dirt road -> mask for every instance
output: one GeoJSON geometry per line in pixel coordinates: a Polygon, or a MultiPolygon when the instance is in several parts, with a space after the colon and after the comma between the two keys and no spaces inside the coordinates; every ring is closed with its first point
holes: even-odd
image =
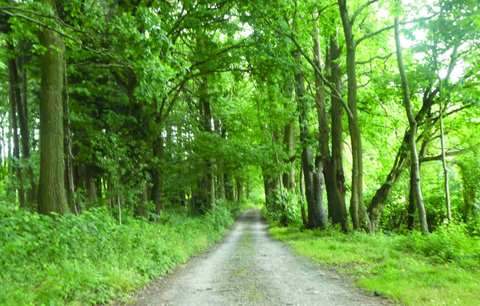
{"type": "Polygon", "coordinates": [[[192,306],[269,305],[273,306],[290,305],[304,306],[323,305],[327,306],[340,305],[356,306],[373,305],[389,305],[386,300],[368,295],[353,287],[335,273],[321,270],[319,266],[292,253],[288,246],[271,238],[268,232],[267,223],[262,219],[260,210],[251,210],[242,214],[226,237],[203,255],[196,258],[177,270],[171,275],[159,280],[137,296],[138,306],[192,306]]]}

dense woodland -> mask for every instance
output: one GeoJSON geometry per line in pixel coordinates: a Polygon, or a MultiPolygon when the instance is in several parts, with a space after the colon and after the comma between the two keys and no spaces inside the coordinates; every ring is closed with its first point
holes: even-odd
{"type": "Polygon", "coordinates": [[[273,221],[313,229],[337,228],[344,233],[357,231],[406,233],[416,230],[426,235],[450,224],[458,224],[471,236],[480,236],[480,6],[477,0],[440,0],[436,1],[362,0],[314,1],[306,0],[220,1],[68,0],[16,1],[0,1],[0,98],[0,196],[3,218],[21,210],[28,216],[46,215],[73,220],[99,208],[112,216],[111,222],[141,219],[146,223],[158,223],[167,210],[184,211],[184,218],[215,214],[224,207],[232,207],[248,201],[265,205],[265,215],[273,221]]]}

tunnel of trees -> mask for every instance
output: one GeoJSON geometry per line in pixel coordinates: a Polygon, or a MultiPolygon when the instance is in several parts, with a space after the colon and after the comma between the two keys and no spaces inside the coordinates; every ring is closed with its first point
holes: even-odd
{"type": "Polygon", "coordinates": [[[35,1],[2,1],[0,8],[1,52],[0,76],[1,164],[0,198],[3,205],[19,205],[23,210],[45,214],[80,214],[92,208],[104,206],[120,223],[122,215],[155,220],[167,207],[185,207],[192,216],[203,214],[226,202],[240,202],[250,197],[253,190],[261,190],[253,200],[266,203],[267,213],[284,223],[303,223],[308,228],[325,228],[329,222],[348,232],[353,230],[406,232],[416,229],[426,234],[453,220],[466,223],[474,234],[480,221],[479,82],[480,8],[474,0],[404,1],[378,0],[366,1],[227,1],[116,1],[53,0],[35,1]]]}

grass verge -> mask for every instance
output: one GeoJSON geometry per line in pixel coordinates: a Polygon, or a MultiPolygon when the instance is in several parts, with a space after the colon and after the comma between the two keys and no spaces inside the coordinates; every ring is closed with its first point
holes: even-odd
{"type": "Polygon", "coordinates": [[[317,262],[353,277],[357,286],[365,288],[368,292],[377,292],[398,302],[408,305],[464,305],[469,306],[480,305],[480,241],[476,238],[467,236],[461,229],[452,227],[448,230],[441,230],[426,237],[415,234],[405,236],[380,234],[372,235],[357,233],[346,235],[331,230],[323,232],[317,231],[306,231],[302,232],[297,228],[290,227],[286,228],[274,227],[269,230],[274,238],[285,242],[292,246],[296,253],[313,259],[317,262]]]}
{"type": "Polygon", "coordinates": [[[115,299],[128,300],[128,293],[143,286],[152,279],[163,275],[173,268],[186,261],[190,257],[203,251],[220,239],[233,223],[235,218],[247,206],[239,207],[235,204],[224,203],[216,208],[216,213],[190,219],[184,214],[173,212],[164,213],[160,223],[126,217],[122,226],[104,208],[85,212],[79,216],[68,215],[56,218],[25,212],[20,209],[0,205],[0,305],[46,305],[50,306],[63,305],[73,306],[106,303],[115,299]]]}

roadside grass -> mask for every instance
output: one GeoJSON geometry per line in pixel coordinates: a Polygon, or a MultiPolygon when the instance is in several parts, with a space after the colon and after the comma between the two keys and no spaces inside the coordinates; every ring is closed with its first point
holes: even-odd
{"type": "Polygon", "coordinates": [[[377,292],[397,302],[408,305],[465,305],[471,306],[480,305],[480,243],[479,239],[464,234],[461,228],[454,226],[448,229],[443,229],[426,237],[416,234],[412,234],[405,236],[380,234],[370,235],[363,233],[355,233],[347,235],[331,230],[322,232],[306,230],[302,232],[299,228],[291,227],[286,228],[276,227],[271,228],[270,232],[274,238],[285,242],[292,246],[295,252],[303,256],[312,258],[317,262],[334,269],[341,273],[353,277],[357,286],[365,288],[368,292],[377,292]]]}
{"type": "Polygon", "coordinates": [[[129,301],[128,293],[143,286],[154,278],[164,275],[173,268],[186,261],[192,256],[203,251],[220,239],[232,224],[240,212],[249,207],[245,204],[239,207],[236,203],[217,205],[215,214],[209,214],[191,219],[181,212],[172,211],[163,213],[160,223],[125,217],[123,226],[103,208],[87,211],[79,216],[69,215],[53,218],[24,211],[15,207],[0,206],[0,305],[24,306],[35,305],[46,305],[50,306],[65,305],[73,306],[102,304],[117,299],[129,301]]]}

